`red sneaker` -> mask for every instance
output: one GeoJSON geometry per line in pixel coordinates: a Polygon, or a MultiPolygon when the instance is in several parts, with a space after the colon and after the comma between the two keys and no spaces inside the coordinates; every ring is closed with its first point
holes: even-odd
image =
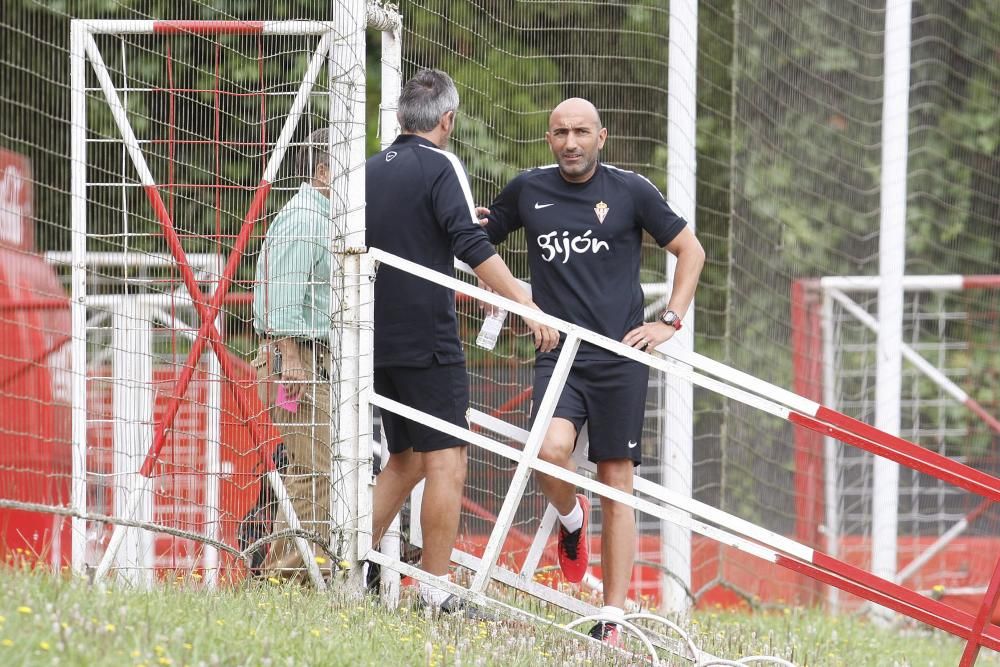
{"type": "Polygon", "coordinates": [[[583,522],[581,528],[572,532],[567,531],[560,522],[560,528],[558,544],[558,561],[564,577],[568,582],[577,583],[582,581],[589,564],[589,545],[587,537],[590,509],[590,504],[587,498],[581,494],[577,494],[577,498],[583,512],[583,522]]]}

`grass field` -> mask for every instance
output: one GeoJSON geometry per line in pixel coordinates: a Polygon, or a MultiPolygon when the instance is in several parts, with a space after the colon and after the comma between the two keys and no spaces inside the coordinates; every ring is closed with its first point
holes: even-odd
{"type": "MultiPolygon", "coordinates": [[[[197,582],[187,581],[142,592],[111,588],[100,590],[84,582],[4,567],[0,572],[0,665],[163,666],[364,666],[387,667],[466,665],[500,666],[557,665],[627,665],[635,662],[547,624],[478,624],[454,618],[432,619],[412,610],[389,611],[371,600],[349,601],[336,594],[317,594],[292,586],[264,584],[248,588],[210,593],[197,590],[197,582]]],[[[963,645],[953,637],[916,627],[881,629],[854,617],[830,617],[815,611],[789,610],[785,613],[749,615],[699,611],[689,625],[700,647],[722,657],[736,658],[754,654],[777,655],[804,666],[956,666],[963,645]]],[[[984,650],[978,666],[1000,666],[996,655],[984,650]]]]}

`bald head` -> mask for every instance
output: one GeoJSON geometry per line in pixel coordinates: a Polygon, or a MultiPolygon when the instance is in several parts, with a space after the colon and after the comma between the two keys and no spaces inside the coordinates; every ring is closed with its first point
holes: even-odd
{"type": "Polygon", "coordinates": [[[555,123],[561,123],[567,118],[576,119],[592,123],[599,129],[602,127],[598,110],[592,103],[585,99],[581,98],[568,98],[555,107],[550,115],[549,122],[549,131],[553,129],[555,123]]]}
{"type": "Polygon", "coordinates": [[[602,127],[599,114],[595,106],[587,100],[580,98],[570,98],[559,104],[550,115],[546,139],[559,165],[560,173],[566,181],[577,183],[585,182],[591,178],[596,170],[600,151],[603,147],[607,136],[607,130],[602,127]]]}

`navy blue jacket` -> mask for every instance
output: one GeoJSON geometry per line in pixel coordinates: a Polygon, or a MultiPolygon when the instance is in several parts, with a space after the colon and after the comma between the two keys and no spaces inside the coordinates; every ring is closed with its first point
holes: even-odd
{"type": "MultiPolygon", "coordinates": [[[[368,159],[366,166],[366,243],[450,276],[454,275],[454,256],[475,267],[497,253],[478,222],[465,169],[456,156],[415,135],[399,135],[389,148],[368,159]]],[[[382,264],[378,271],[375,283],[374,325],[374,367],[427,367],[435,360],[441,364],[464,363],[464,354],[458,332],[454,291],[382,264]]]]}
{"type": "MultiPolygon", "coordinates": [[[[647,231],[661,247],[671,242],[687,224],[672,211],[654,185],[639,174],[600,163],[594,175],[583,184],[565,181],[556,165],[528,170],[512,180],[490,206],[491,211],[486,229],[492,242],[499,243],[515,230],[524,228],[530,269],[533,301],[545,312],[619,341],[632,329],[643,322],[643,293],[639,282],[643,231],[647,231]]],[[[576,359],[616,359],[616,355],[583,342],[576,359]]],[[[558,350],[540,355],[554,358],[558,350]]]]}

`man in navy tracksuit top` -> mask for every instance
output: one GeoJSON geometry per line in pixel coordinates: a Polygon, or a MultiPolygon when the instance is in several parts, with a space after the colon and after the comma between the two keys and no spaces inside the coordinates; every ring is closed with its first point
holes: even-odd
{"type": "MultiPolygon", "coordinates": [[[[451,276],[455,256],[472,266],[479,278],[501,295],[534,308],[534,304],[509,271],[478,222],[465,169],[456,156],[444,150],[454,126],[459,96],[452,80],[443,71],[423,70],[406,83],[400,95],[398,117],[403,132],[388,149],[368,159],[366,166],[366,224],[367,244],[451,276]]],[[[385,265],[378,270],[375,286],[374,339],[375,392],[466,429],[469,396],[464,354],[459,336],[453,291],[385,265]]],[[[442,432],[382,410],[382,421],[391,457],[377,478],[374,494],[373,541],[377,543],[415,485],[426,477],[420,521],[423,535],[422,569],[443,579],[448,577],[451,551],[457,534],[466,468],[466,443],[442,432]]],[[[437,588],[421,583],[421,595],[426,604],[450,612],[462,608],[460,601],[437,588]]],[[[535,337],[536,348],[549,351],[558,343],[558,331],[525,320],[535,337]]]]}
{"type": "MultiPolygon", "coordinates": [[[[595,107],[584,99],[574,98],[559,104],[551,114],[546,138],[558,164],[524,172],[509,183],[488,210],[481,209],[491,241],[498,244],[517,228],[525,228],[534,300],[543,311],[639,349],[654,348],[674,335],[693,298],[705,256],[701,245],[684,220],[674,214],[657,189],[645,177],[598,162],[607,134],[595,107]],[[678,258],[668,307],[655,322],[643,323],[643,295],[638,278],[643,230],[678,258]]],[[[539,458],[574,471],[571,457],[580,429],[588,423],[590,460],[596,463],[598,481],[632,494],[633,467],[639,464],[649,367],[582,342],[543,443],[539,458]]],[[[605,618],[622,618],[634,558],[635,520],[632,508],[606,499],[602,499],[602,564],[605,618]]],[[[588,568],[589,550],[586,538],[589,504],[570,484],[539,473],[539,486],[560,514],[559,564],[567,581],[580,582],[588,568]]],[[[533,395],[536,410],[555,366],[558,350],[537,354],[533,395]]],[[[619,630],[614,622],[599,622],[589,632],[597,639],[617,644],[619,630]]]]}

